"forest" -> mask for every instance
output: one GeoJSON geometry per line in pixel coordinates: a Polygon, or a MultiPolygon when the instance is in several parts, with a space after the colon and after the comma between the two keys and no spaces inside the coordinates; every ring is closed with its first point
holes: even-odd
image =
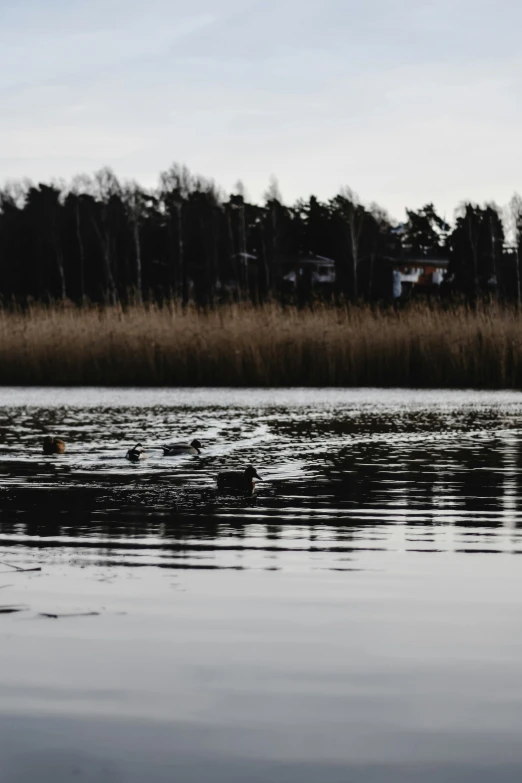
{"type": "Polygon", "coordinates": [[[205,307],[238,301],[262,302],[279,300],[286,295],[283,284],[285,266],[294,259],[318,255],[335,261],[335,285],[328,292],[309,289],[299,294],[306,299],[332,297],[337,301],[385,301],[390,295],[385,279],[393,262],[417,258],[448,258],[449,264],[440,293],[470,298],[490,293],[502,300],[520,302],[520,244],[522,240],[522,199],[515,195],[505,211],[494,205],[460,204],[453,224],[448,226],[430,203],[417,210],[407,209],[405,222],[397,225],[378,204],[363,205],[348,187],[326,202],[313,196],[289,206],[284,204],[275,179],[270,184],[262,204],[250,203],[241,182],[229,196],[211,181],[193,174],[177,163],[160,175],[158,187],[146,190],[135,182],[120,182],[108,167],[91,176],[79,175],[70,183],[8,182],[0,191],[0,296],[3,304],[65,301],[77,303],[162,303],[168,300],[205,307]]]}

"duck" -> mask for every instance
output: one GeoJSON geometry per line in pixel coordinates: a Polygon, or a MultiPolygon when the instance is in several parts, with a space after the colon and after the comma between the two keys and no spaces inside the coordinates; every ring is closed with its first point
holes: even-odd
{"type": "Polygon", "coordinates": [[[43,441],[43,450],[44,454],[48,455],[59,454],[64,454],[66,447],[65,443],[62,439],[52,436],[46,436],[43,441]]]}
{"type": "Polygon", "coordinates": [[[218,474],[217,479],[217,485],[219,490],[226,490],[245,491],[252,492],[255,487],[254,477],[260,481],[262,480],[254,467],[250,465],[243,471],[225,471],[218,474]]]}
{"type": "Polygon", "coordinates": [[[126,458],[131,461],[136,462],[140,460],[145,459],[147,455],[141,443],[137,443],[133,448],[128,450],[126,454],[126,458]]]}
{"type": "Polygon", "coordinates": [[[202,445],[199,440],[195,439],[190,443],[185,443],[183,442],[166,445],[162,447],[165,456],[172,456],[186,454],[199,455],[202,448],[202,445]]]}

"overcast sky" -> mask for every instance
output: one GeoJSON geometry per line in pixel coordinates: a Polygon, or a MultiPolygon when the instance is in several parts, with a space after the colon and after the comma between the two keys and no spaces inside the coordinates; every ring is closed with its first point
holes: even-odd
{"type": "Polygon", "coordinates": [[[521,3],[511,0],[241,0],[0,0],[0,179],[28,177],[33,180],[65,178],[109,164],[119,176],[154,186],[159,173],[175,161],[214,179],[228,190],[241,178],[251,198],[260,200],[271,175],[277,176],[285,202],[314,193],[328,199],[342,186],[352,187],[364,202],[377,201],[399,219],[405,206],[418,207],[431,199],[449,219],[460,200],[507,202],[514,190],[522,190],[521,3]]]}

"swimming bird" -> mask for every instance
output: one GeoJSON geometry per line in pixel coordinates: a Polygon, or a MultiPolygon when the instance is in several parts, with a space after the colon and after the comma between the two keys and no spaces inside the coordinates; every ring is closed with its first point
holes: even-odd
{"type": "Polygon", "coordinates": [[[128,450],[126,457],[128,459],[135,462],[146,458],[147,455],[141,443],[137,443],[133,448],[128,450]]]}
{"type": "Polygon", "coordinates": [[[190,443],[176,443],[163,446],[163,451],[165,456],[171,456],[185,454],[199,455],[202,448],[202,445],[199,440],[195,439],[190,443]]]}
{"type": "Polygon", "coordinates": [[[52,436],[46,436],[43,441],[43,450],[44,454],[49,455],[56,454],[60,454],[64,453],[66,448],[65,443],[62,439],[52,436]]]}
{"type": "Polygon", "coordinates": [[[250,465],[243,471],[227,471],[219,473],[217,477],[217,485],[219,490],[227,490],[246,491],[250,492],[254,490],[255,486],[254,478],[262,480],[254,467],[250,465]]]}

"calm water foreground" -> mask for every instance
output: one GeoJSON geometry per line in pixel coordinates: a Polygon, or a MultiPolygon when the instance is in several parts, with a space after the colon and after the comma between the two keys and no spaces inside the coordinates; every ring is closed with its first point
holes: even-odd
{"type": "Polygon", "coordinates": [[[522,621],[522,536],[522,394],[359,390],[218,390],[2,389],[0,399],[0,781],[63,783],[75,780],[100,783],[244,783],[386,783],[514,781],[522,779],[522,621]],[[253,497],[219,497],[214,489],[216,471],[253,462],[264,480],[253,497]],[[206,446],[202,457],[164,458],[157,445],[195,436],[206,446]],[[49,432],[65,437],[69,449],[63,457],[43,457],[41,437],[49,432]],[[125,450],[139,440],[151,449],[147,463],[133,465],[124,460],[125,450]]]}

